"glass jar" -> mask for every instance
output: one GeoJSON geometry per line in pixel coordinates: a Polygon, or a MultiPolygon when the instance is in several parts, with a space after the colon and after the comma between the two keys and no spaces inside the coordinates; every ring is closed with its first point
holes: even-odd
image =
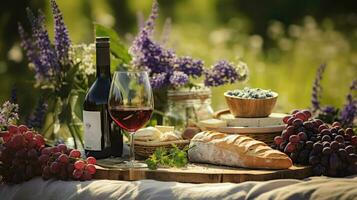
{"type": "Polygon", "coordinates": [[[211,106],[211,91],[209,88],[202,86],[198,87],[188,88],[183,88],[175,90],[168,90],[167,94],[168,106],[164,116],[164,120],[163,125],[174,126],[176,130],[182,131],[185,127],[194,125],[196,123],[201,120],[212,118],[213,114],[213,110],[211,106]]]}

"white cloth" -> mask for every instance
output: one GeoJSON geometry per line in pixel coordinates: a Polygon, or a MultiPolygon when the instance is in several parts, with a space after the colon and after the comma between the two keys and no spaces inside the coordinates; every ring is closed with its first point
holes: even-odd
{"type": "Polygon", "coordinates": [[[305,181],[290,179],[285,179],[260,182],[246,182],[238,184],[228,183],[200,184],[193,184],[173,182],[163,182],[151,180],[145,180],[129,182],[127,181],[103,180],[95,180],[82,182],[76,181],[67,181],[51,180],[45,181],[40,178],[36,178],[18,185],[12,185],[0,184],[0,200],[18,200],[28,199],[41,200],[52,199],[50,200],[81,199],[85,200],[98,199],[102,200],[109,199],[128,199],[159,200],[182,199],[212,200],[215,199],[231,200],[250,199],[277,199],[281,200],[294,199],[357,199],[357,178],[349,178],[337,179],[322,177],[315,177],[305,181]]]}

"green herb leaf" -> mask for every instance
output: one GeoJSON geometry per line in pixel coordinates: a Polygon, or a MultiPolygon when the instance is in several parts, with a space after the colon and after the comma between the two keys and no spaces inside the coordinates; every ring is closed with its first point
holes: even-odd
{"type": "Polygon", "coordinates": [[[188,146],[185,146],[185,148],[181,150],[177,146],[173,144],[171,149],[168,150],[164,148],[157,148],[153,154],[145,161],[148,166],[149,169],[154,170],[158,168],[158,166],[169,167],[175,167],[179,168],[184,167],[187,165],[188,161],[187,156],[187,152],[189,148],[188,146]]]}

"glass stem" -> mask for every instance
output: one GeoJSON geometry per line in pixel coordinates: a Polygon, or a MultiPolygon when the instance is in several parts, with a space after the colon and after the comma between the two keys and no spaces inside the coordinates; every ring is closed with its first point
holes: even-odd
{"type": "Polygon", "coordinates": [[[134,136],[135,132],[129,132],[130,138],[130,144],[129,157],[129,161],[132,162],[135,160],[135,156],[134,145],[134,136]]]}

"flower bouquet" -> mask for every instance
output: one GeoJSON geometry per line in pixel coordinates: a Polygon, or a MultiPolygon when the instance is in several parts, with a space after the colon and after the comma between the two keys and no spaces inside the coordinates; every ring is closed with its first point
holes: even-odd
{"type": "Polygon", "coordinates": [[[94,46],[78,45],[72,46],[66,26],[63,20],[62,14],[57,5],[55,0],[51,0],[51,7],[54,20],[54,44],[51,43],[48,32],[45,26],[45,16],[40,10],[37,16],[29,9],[26,10],[31,27],[31,35],[28,35],[21,24],[18,25],[19,33],[22,40],[21,45],[25,52],[30,63],[29,67],[35,71],[35,82],[34,87],[40,89],[42,94],[37,107],[27,121],[27,125],[32,128],[41,129],[43,134],[47,138],[49,143],[64,142],[71,147],[76,147],[83,146],[82,137],[82,125],[81,121],[82,109],[82,103],[88,86],[88,82],[94,77],[95,69],[93,65],[94,53],[94,46]]]}

